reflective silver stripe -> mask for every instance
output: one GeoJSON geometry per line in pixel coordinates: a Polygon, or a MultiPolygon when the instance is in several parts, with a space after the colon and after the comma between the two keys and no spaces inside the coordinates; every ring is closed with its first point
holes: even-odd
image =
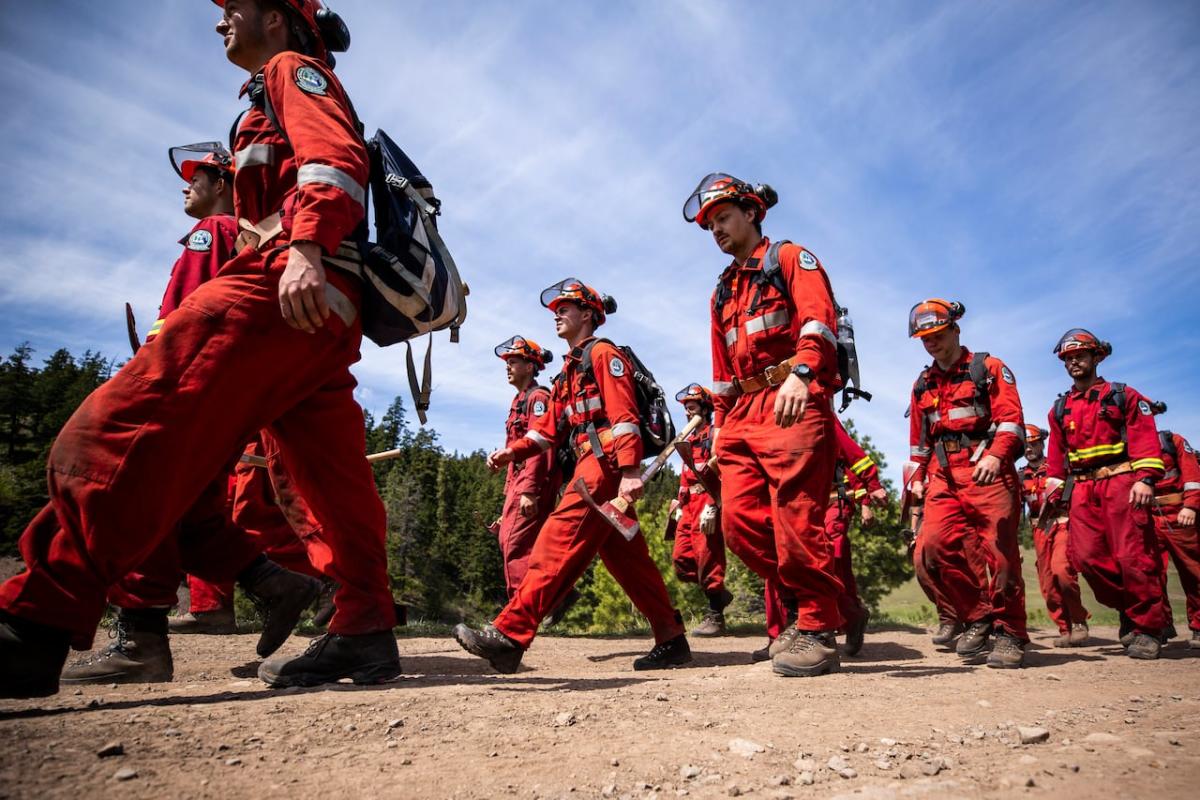
{"type": "Polygon", "coordinates": [[[931,448],[922,447],[914,446],[910,446],[910,455],[915,456],[928,456],[931,452],[931,448]]]}
{"type": "Polygon", "coordinates": [[[357,317],[358,311],[353,302],[338,288],[331,281],[327,281],[325,289],[327,303],[330,309],[340,317],[346,326],[351,326],[357,317]]]}
{"type": "Polygon", "coordinates": [[[744,325],[747,334],[759,333],[769,329],[785,325],[789,322],[790,316],[787,310],[783,309],[750,319],[744,325]]]}
{"type": "Polygon", "coordinates": [[[997,424],[996,433],[1010,433],[1016,435],[1020,440],[1024,441],[1025,437],[1025,431],[1023,426],[1015,423],[1007,422],[997,424]]]}
{"type": "Polygon", "coordinates": [[[623,422],[614,424],[611,429],[612,434],[614,438],[621,436],[634,435],[639,435],[639,426],[637,423],[623,422]]]}
{"type": "Polygon", "coordinates": [[[733,395],[736,393],[733,382],[715,381],[712,384],[712,391],[714,395],[725,396],[733,395]]]}
{"type": "Polygon", "coordinates": [[[365,189],[359,184],[347,173],[335,167],[327,165],[310,163],[300,167],[297,172],[297,185],[301,186],[310,183],[320,183],[337,187],[345,192],[360,205],[364,205],[365,195],[365,189]]]}
{"type": "Polygon", "coordinates": [[[252,166],[269,165],[274,162],[274,146],[269,144],[251,144],[235,153],[235,165],[238,170],[252,166]]]}
{"type": "Polygon", "coordinates": [[[1164,472],[1163,477],[1159,480],[1170,480],[1179,477],[1180,473],[1178,469],[1172,469],[1164,472]]]}
{"type": "Polygon", "coordinates": [[[949,409],[946,414],[947,420],[957,420],[978,418],[982,416],[976,406],[969,407],[961,407],[949,409]]]}
{"type": "Polygon", "coordinates": [[[733,345],[736,341],[738,332],[736,327],[725,332],[725,339],[727,346],[733,345]]]}
{"type": "Polygon", "coordinates": [[[581,414],[587,411],[600,409],[602,406],[602,400],[598,397],[594,397],[579,401],[574,404],[575,412],[581,414]]]}
{"type": "Polygon", "coordinates": [[[1055,478],[1047,478],[1046,483],[1046,493],[1047,495],[1065,482],[1061,479],[1055,478]]]}
{"type": "Polygon", "coordinates": [[[935,410],[934,411],[928,412],[925,416],[926,421],[931,424],[941,421],[941,413],[935,410]]]}
{"type": "Polygon", "coordinates": [[[815,320],[811,320],[802,326],[799,336],[803,337],[815,335],[819,335],[830,342],[836,345],[837,339],[833,332],[827,326],[820,322],[815,320]]]}
{"type": "Polygon", "coordinates": [[[1186,492],[1189,491],[1200,491],[1200,482],[1187,482],[1183,484],[1182,491],[1186,492]]]}
{"type": "Polygon", "coordinates": [[[536,443],[541,451],[545,451],[551,446],[552,442],[535,430],[530,430],[525,434],[525,438],[528,438],[536,443]]]}

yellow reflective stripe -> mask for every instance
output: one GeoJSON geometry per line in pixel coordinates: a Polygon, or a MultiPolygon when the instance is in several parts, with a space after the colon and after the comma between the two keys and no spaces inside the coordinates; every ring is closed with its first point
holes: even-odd
{"type": "Polygon", "coordinates": [[[865,489],[860,488],[854,491],[853,495],[854,499],[860,499],[867,494],[865,489]]]}
{"type": "Polygon", "coordinates": [[[865,471],[871,466],[875,464],[872,459],[868,454],[849,468],[856,474],[860,474],[865,471]]]}
{"type": "Polygon", "coordinates": [[[1131,466],[1134,470],[1143,469],[1159,469],[1161,470],[1165,468],[1164,462],[1158,458],[1144,458],[1133,461],[1131,466]]]}
{"type": "Polygon", "coordinates": [[[148,335],[157,335],[160,331],[164,323],[164,319],[160,318],[153,324],[150,330],[148,335]]]}
{"type": "Polygon", "coordinates": [[[1068,452],[1068,457],[1070,461],[1077,461],[1101,455],[1115,455],[1124,452],[1126,445],[1122,442],[1100,445],[1068,452]]]}

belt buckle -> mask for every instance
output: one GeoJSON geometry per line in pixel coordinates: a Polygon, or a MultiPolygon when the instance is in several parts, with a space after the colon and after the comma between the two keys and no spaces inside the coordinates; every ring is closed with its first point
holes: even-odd
{"type": "Polygon", "coordinates": [[[948,453],[956,453],[963,450],[963,446],[961,441],[956,439],[946,440],[943,442],[944,450],[948,453]]]}
{"type": "Polygon", "coordinates": [[[782,365],[772,365],[765,370],[763,374],[767,382],[767,385],[773,387],[778,385],[785,381],[789,371],[782,365]]]}

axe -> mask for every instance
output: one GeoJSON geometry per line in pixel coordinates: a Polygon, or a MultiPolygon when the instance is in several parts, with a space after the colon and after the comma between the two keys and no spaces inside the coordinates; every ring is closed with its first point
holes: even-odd
{"type": "Polygon", "coordinates": [[[128,338],[133,354],[137,353],[141,345],[137,332],[136,323],[133,310],[130,304],[126,301],[125,306],[125,313],[128,338]]]}
{"type": "MultiPolygon", "coordinates": [[[[628,516],[630,503],[622,497],[617,497],[602,504],[597,503],[590,493],[582,476],[574,482],[573,486],[584,502],[597,512],[628,540],[632,540],[637,534],[640,528],[638,521],[628,516]]],[[[702,421],[701,417],[697,416],[692,418],[680,433],[670,442],[663,449],[641,475],[642,482],[647,482],[663,467],[677,446],[689,436],[702,421]]]]}
{"type": "Polygon", "coordinates": [[[719,477],[711,470],[708,462],[699,467],[694,463],[693,448],[690,442],[685,441],[679,443],[676,447],[685,465],[695,474],[707,493],[719,508],[721,486],[719,477]]]}
{"type": "MultiPolygon", "coordinates": [[[[367,455],[366,458],[369,463],[373,463],[390,460],[398,457],[403,453],[403,449],[395,449],[367,455]]],[[[269,465],[266,458],[262,456],[243,453],[239,458],[239,462],[247,464],[256,467],[265,468],[269,465]]]]}

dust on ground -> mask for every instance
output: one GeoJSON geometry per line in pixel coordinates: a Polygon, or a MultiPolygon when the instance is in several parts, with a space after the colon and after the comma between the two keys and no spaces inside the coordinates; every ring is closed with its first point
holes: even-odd
{"type": "MultiPolygon", "coordinates": [[[[930,644],[927,632],[910,629],[871,632],[860,657],[845,659],[842,673],[808,680],[773,676],[769,663],[750,664],[748,653],[766,639],[744,636],[693,641],[695,664],[668,672],[634,673],[630,662],[651,646],[646,638],[539,638],[516,675],[500,676],[443,638],[400,638],[405,676],[382,686],[269,690],[255,678],[254,636],[173,636],[174,683],[73,688],[41,701],[0,701],[0,798],[340,797],[755,797],[1192,797],[1200,779],[1200,653],[1174,642],[1158,662],[1135,662],[1121,655],[1115,630],[1100,628],[1089,648],[1051,650],[1051,631],[1036,632],[1028,669],[1007,672],[966,665],[930,644]],[[115,742],[124,754],[99,757],[102,748],[115,742]]],[[[306,640],[294,636],[284,651],[302,651],[306,640]]]]}

